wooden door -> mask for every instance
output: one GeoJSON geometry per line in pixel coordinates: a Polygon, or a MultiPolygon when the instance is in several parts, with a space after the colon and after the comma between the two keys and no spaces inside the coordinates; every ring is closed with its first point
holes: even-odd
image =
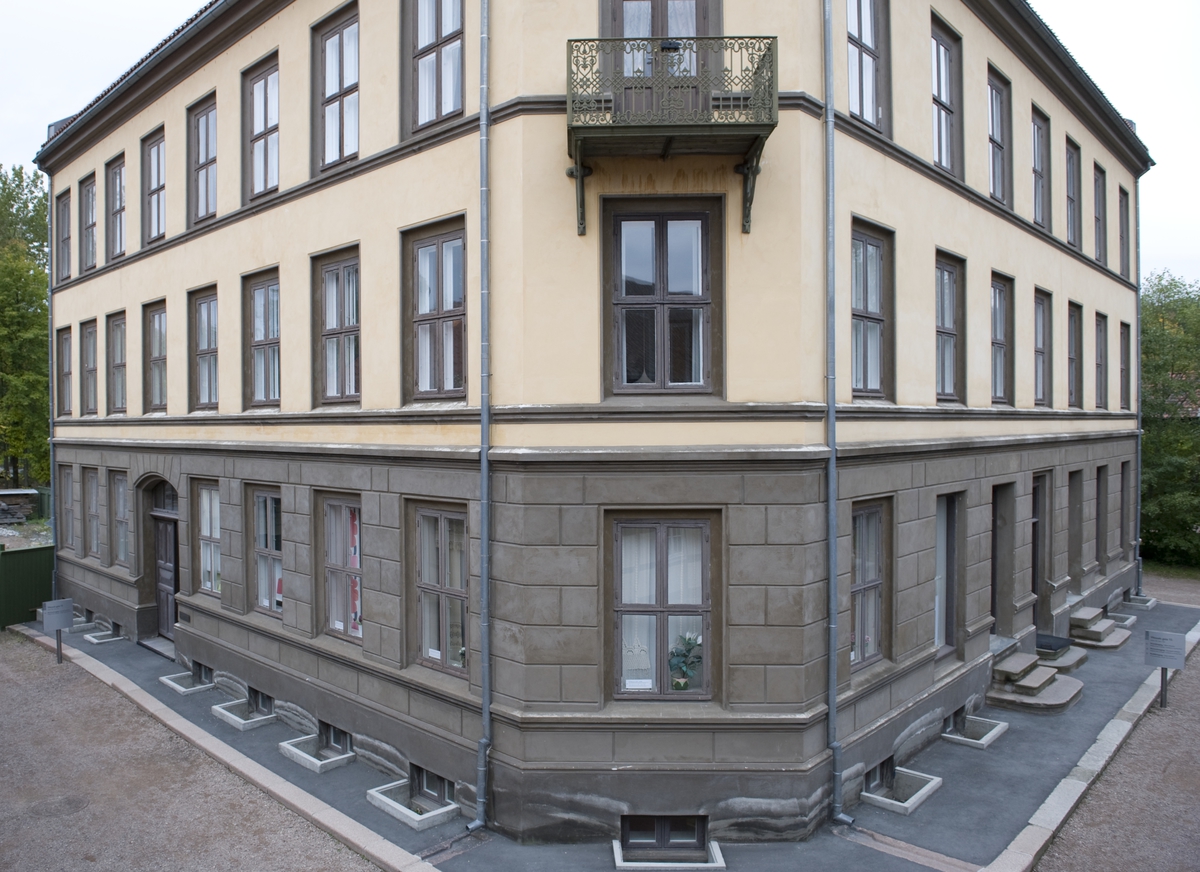
{"type": "Polygon", "coordinates": [[[173,627],[176,617],[175,595],[178,589],[177,584],[176,559],[177,555],[176,538],[176,521],[155,518],[156,598],[158,609],[158,633],[173,641],[173,627]]]}

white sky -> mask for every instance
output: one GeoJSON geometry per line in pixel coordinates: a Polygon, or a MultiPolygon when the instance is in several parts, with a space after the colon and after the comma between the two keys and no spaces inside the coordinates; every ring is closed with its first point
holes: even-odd
{"type": "MultiPolygon", "coordinates": [[[[1194,153],[1200,137],[1200,114],[1192,109],[1192,95],[1200,83],[1200,67],[1195,62],[1195,38],[1200,35],[1200,3],[1190,0],[1032,0],[1033,5],[1124,117],[1132,118],[1157,164],[1142,180],[1142,273],[1165,268],[1188,280],[1200,280],[1200,223],[1194,201],[1200,196],[1200,163],[1194,153]]],[[[0,57],[0,80],[10,83],[0,98],[0,165],[30,165],[50,122],[74,114],[200,7],[204,0],[40,0],[35,3],[0,0],[7,39],[0,57]]]]}

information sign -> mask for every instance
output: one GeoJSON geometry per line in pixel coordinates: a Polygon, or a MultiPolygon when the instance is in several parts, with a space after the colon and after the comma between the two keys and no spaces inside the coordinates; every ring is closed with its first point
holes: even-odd
{"type": "Polygon", "coordinates": [[[73,600],[69,598],[43,602],[43,632],[51,632],[61,630],[69,630],[73,624],[73,600]]]}

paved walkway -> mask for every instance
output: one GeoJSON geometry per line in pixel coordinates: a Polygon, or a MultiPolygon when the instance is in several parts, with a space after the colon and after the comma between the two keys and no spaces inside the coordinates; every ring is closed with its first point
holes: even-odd
{"type": "MultiPolygon", "coordinates": [[[[986,752],[938,741],[921,752],[908,767],[944,778],[943,787],[909,818],[863,805],[854,808],[854,830],[824,828],[805,843],[721,845],[730,871],[806,868],[867,868],[889,872],[992,870],[1028,870],[1148,706],[1156,688],[1145,683],[1152,670],[1142,665],[1142,634],[1137,632],[1119,652],[1096,651],[1076,674],[1086,684],[1082,700],[1065,714],[1041,715],[985,709],[981,714],[1009,722],[1009,730],[986,752]]],[[[287,761],[277,750],[278,742],[299,735],[278,722],[244,734],[214,719],[209,707],[223,698],[216,690],[180,697],[157,679],[179,669],[159,655],[126,641],[95,647],[72,635],[69,643],[81,647],[75,659],[167,725],[385,869],[429,872],[431,863],[444,872],[484,869],[608,872],[614,868],[611,850],[606,844],[555,846],[520,845],[492,832],[466,837],[463,817],[418,834],[366,803],[366,789],[388,782],[388,777],[359,762],[317,776],[287,761]]],[[[1200,636],[1200,609],[1162,605],[1140,615],[1136,631],[1149,628],[1191,633],[1192,646],[1200,636]]],[[[85,714],[60,703],[59,720],[85,714]]],[[[229,829],[222,827],[211,830],[218,841],[229,829]]]]}

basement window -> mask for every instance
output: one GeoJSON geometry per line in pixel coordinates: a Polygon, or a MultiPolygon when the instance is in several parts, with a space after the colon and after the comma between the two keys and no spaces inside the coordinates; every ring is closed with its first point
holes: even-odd
{"type": "Polygon", "coordinates": [[[453,782],[428,770],[413,766],[412,771],[413,788],[411,792],[412,802],[418,813],[427,813],[454,802],[454,786],[453,782]]]}
{"type": "Polygon", "coordinates": [[[248,693],[248,712],[260,715],[269,715],[273,714],[273,709],[274,701],[272,697],[254,688],[249,688],[248,693]]]}
{"type": "Polygon", "coordinates": [[[320,722],[318,758],[325,759],[341,756],[352,752],[350,733],[325,722],[320,722]]]}
{"type": "Polygon", "coordinates": [[[621,821],[621,840],[622,856],[625,861],[674,862],[703,862],[708,859],[707,840],[708,816],[634,815],[623,815],[621,821]]]}

